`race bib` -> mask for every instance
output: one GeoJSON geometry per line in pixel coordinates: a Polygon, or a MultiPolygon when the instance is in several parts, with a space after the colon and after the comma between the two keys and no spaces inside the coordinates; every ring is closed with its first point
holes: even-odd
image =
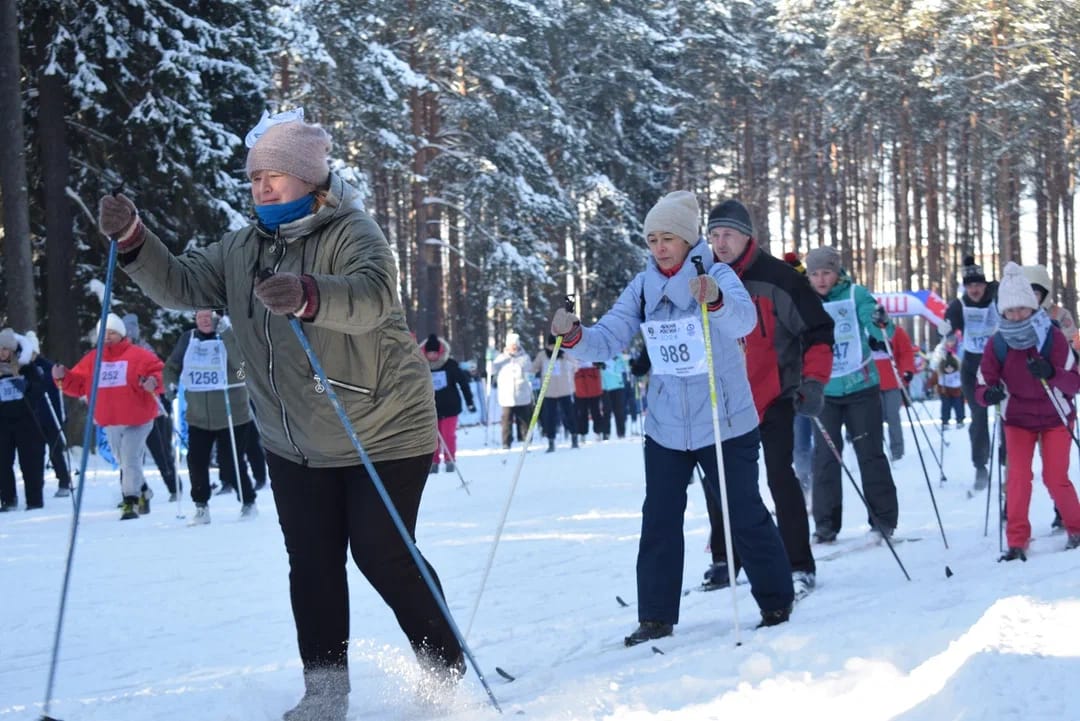
{"type": "Polygon", "coordinates": [[[24,393],[25,381],[21,378],[7,377],[0,380],[0,402],[5,402],[18,401],[24,399],[24,393]]]}
{"type": "Polygon", "coordinates": [[[822,303],[825,309],[834,320],[834,338],[833,351],[834,357],[831,378],[842,377],[858,370],[865,364],[862,355],[862,331],[858,320],[854,298],[854,288],[849,299],[822,303]]]}
{"type": "Polygon", "coordinates": [[[435,392],[447,388],[448,383],[446,370],[432,372],[432,379],[435,392]]]}
{"type": "Polygon", "coordinates": [[[107,388],[122,387],[127,385],[127,378],[128,360],[120,360],[118,361],[102,361],[99,374],[99,388],[107,388]]]}
{"type": "Polygon", "coordinates": [[[641,324],[642,333],[645,339],[652,367],[652,373],[687,377],[705,374],[708,371],[701,320],[697,318],[685,318],[676,320],[662,321],[649,321],[641,324]]]}
{"type": "Polygon", "coordinates": [[[189,392],[205,392],[226,389],[228,380],[227,367],[227,354],[223,340],[218,339],[200,340],[192,337],[184,356],[182,376],[185,390],[189,392]]]}
{"type": "Polygon", "coordinates": [[[963,347],[965,352],[978,354],[982,353],[988,340],[996,330],[996,325],[993,321],[995,306],[992,304],[985,308],[977,308],[963,307],[963,314],[964,318],[963,347]]]}

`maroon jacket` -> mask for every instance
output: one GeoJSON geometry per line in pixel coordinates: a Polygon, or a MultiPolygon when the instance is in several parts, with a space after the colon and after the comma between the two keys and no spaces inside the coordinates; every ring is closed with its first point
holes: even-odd
{"type": "MultiPolygon", "coordinates": [[[[1041,382],[1030,373],[1027,367],[1027,358],[1038,356],[1038,350],[1034,347],[1023,350],[1008,349],[1003,364],[999,363],[991,342],[987,342],[987,350],[983,353],[977,377],[976,400],[983,406],[989,405],[983,400],[986,389],[1000,381],[1004,383],[1007,393],[1001,407],[1004,424],[1038,432],[1061,425],[1061,419],[1041,382]]],[[[1047,382],[1056,399],[1058,407],[1062,409],[1071,425],[1076,417],[1072,398],[1080,391],[1080,376],[1075,365],[1075,359],[1063,334],[1057,327],[1050,327],[1053,338],[1049,359],[1056,373],[1047,382]]]]}

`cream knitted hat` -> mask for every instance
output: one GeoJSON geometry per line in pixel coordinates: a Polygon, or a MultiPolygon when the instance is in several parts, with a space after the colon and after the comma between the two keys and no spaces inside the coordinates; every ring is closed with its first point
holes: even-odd
{"type": "Polygon", "coordinates": [[[660,198],[646,216],[644,222],[644,232],[646,240],[650,234],[668,232],[678,236],[692,246],[699,242],[700,208],[695,195],[689,191],[681,190],[672,192],[660,198]]]}

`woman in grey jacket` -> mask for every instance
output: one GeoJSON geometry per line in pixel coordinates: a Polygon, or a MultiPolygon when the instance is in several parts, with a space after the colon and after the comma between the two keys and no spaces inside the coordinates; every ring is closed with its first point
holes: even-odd
{"type": "Polygon", "coordinates": [[[304,123],[301,116],[265,118],[249,135],[247,165],[258,222],[226,234],[221,241],[174,256],[139,220],[134,204],[123,195],[102,197],[98,226],[118,243],[119,264],[151,298],[170,309],[226,308],[232,320],[238,349],[248,368],[246,382],[265,444],[275,503],[289,559],[289,583],[306,691],[299,705],[285,714],[286,721],[340,721],[346,717],[349,686],[347,655],[350,635],[346,553],[350,549],[357,566],[392,610],[432,683],[423,689],[449,690],[465,671],[461,648],[389,516],[331,404],[325,398],[326,384],[332,385],[410,534],[414,536],[418,509],[436,443],[436,418],[431,374],[407,328],[399,295],[396,264],[388,242],[361,204],[357,191],[328,169],[329,137],[321,127],[304,123]],[[327,377],[316,376],[289,322],[289,315],[299,319],[327,377]]]}
{"type": "Polygon", "coordinates": [[[717,388],[723,457],[734,545],[743,563],[762,614],[762,625],[774,625],[788,620],[794,598],[790,566],[779,534],[760,496],[758,485],[758,420],[747,376],[740,339],[756,327],[756,309],[740,280],[726,264],[715,262],[709,245],[699,238],[700,211],[694,194],[679,190],[661,198],[645,218],[644,229],[651,256],[647,269],[633,279],[610,310],[593,327],[583,329],[577,317],[560,308],[551,323],[551,332],[564,337],[563,346],[571,356],[587,361],[607,360],[627,346],[639,329],[643,332],[652,363],[645,431],[646,490],[637,564],[639,627],[624,640],[628,646],[671,634],[679,616],[684,558],[683,517],[694,466],[701,465],[711,492],[720,497],[708,377],[712,372],[717,388]],[[713,368],[707,367],[699,303],[707,303],[713,352],[713,368]],[[691,261],[699,260],[707,274],[699,276],[691,261]]]}

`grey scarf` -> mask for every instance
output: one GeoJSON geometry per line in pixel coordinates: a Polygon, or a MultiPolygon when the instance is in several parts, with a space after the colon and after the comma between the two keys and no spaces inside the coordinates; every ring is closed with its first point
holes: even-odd
{"type": "Polygon", "coordinates": [[[1041,348],[1051,327],[1051,322],[1044,309],[1039,308],[1031,317],[1021,321],[1013,321],[1003,318],[1000,323],[998,329],[1009,348],[1019,350],[1024,350],[1030,348],[1041,348]]]}

